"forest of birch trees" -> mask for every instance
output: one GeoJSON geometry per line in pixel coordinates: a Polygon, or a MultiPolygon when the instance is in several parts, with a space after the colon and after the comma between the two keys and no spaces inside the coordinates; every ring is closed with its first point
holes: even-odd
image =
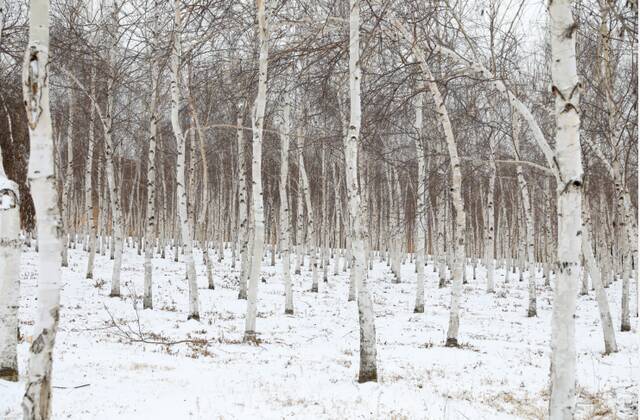
{"type": "MultiPolygon", "coordinates": [[[[544,418],[575,419],[581,385],[576,348],[584,337],[576,330],[576,311],[587,304],[594,309],[598,339],[590,347],[603,358],[635,345],[638,314],[638,13],[636,0],[539,0],[433,1],[363,0],[0,0],[0,379],[21,383],[23,419],[50,419],[56,402],[54,361],[64,353],[57,329],[70,303],[60,296],[68,287],[104,287],[102,302],[127,299],[139,277],[140,314],[164,311],[157,294],[183,283],[184,307],[175,308],[181,320],[205,325],[221,300],[238,300],[243,306],[237,346],[262,346],[265,329],[264,289],[277,283],[277,316],[306,317],[302,297],[340,292],[330,298],[351,304],[358,352],[352,356],[357,383],[384,382],[386,352],[380,353],[378,279],[388,290],[410,283],[410,307],[395,308],[430,324],[430,312],[437,304],[446,307],[443,337],[432,344],[452,353],[474,344],[468,308],[472,284],[484,299],[508,295],[518,287],[518,322],[544,318],[547,373],[544,418]],[[20,303],[28,296],[35,298],[27,352],[19,316],[28,310],[20,303]],[[35,287],[25,288],[20,266],[34,254],[35,287]],[[180,274],[167,281],[161,267],[175,263],[180,274]],[[214,296],[212,306],[203,298],[224,288],[233,296],[214,296]],[[80,272],[82,280],[69,280],[68,270],[80,272]],[[103,260],[108,270],[95,268],[103,260]]],[[[480,308],[488,320],[499,314],[480,308]]]]}

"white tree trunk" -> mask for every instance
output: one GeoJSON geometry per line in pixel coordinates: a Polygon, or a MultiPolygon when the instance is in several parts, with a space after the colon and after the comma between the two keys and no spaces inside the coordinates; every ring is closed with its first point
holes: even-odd
{"type": "Polygon", "coordinates": [[[307,212],[306,226],[307,232],[307,241],[311,242],[308,247],[310,251],[310,263],[312,270],[312,281],[311,292],[318,292],[319,275],[318,271],[317,248],[315,243],[316,239],[316,231],[313,212],[311,204],[310,187],[308,178],[304,162],[303,149],[304,151],[304,140],[301,127],[299,127],[296,135],[298,154],[298,162],[301,184],[302,182],[302,194],[307,212]]]}
{"type": "Polygon", "coordinates": [[[395,24],[405,39],[411,44],[413,53],[420,65],[424,78],[427,82],[435,103],[437,116],[443,127],[450,160],[452,174],[450,190],[455,211],[455,229],[452,242],[455,254],[451,298],[450,315],[446,346],[458,346],[458,341],[460,302],[462,287],[462,281],[464,265],[466,219],[461,192],[461,180],[460,161],[450,119],[441,94],[428,66],[423,52],[414,41],[412,35],[396,20],[395,24]]]}
{"type": "Polygon", "coordinates": [[[0,149],[0,379],[18,381],[18,362],[17,358],[18,330],[19,326],[18,317],[20,286],[19,277],[21,248],[20,233],[19,196],[18,185],[7,178],[3,168],[2,154],[0,149]]]}
{"type": "Polygon", "coordinates": [[[297,251],[295,267],[295,274],[301,274],[301,271],[304,264],[305,244],[306,238],[305,239],[303,216],[304,211],[303,196],[303,185],[300,167],[298,165],[298,185],[296,191],[297,195],[296,230],[296,239],[297,251]]]}
{"type": "MultiPolygon", "coordinates": [[[[532,317],[537,316],[536,293],[536,288],[535,273],[536,275],[534,252],[535,248],[534,237],[534,224],[532,207],[527,182],[525,178],[522,165],[518,164],[516,167],[516,174],[522,200],[522,205],[524,209],[525,227],[525,244],[526,264],[528,268],[528,307],[527,316],[532,317]]],[[[512,134],[516,158],[519,162],[520,158],[519,136],[520,134],[520,123],[518,115],[513,108],[512,113],[512,134]]],[[[524,270],[524,264],[521,264],[520,275],[522,278],[524,270]]]]}
{"type": "Polygon", "coordinates": [[[57,204],[57,193],[55,185],[52,128],[49,103],[49,76],[48,69],[49,55],[49,0],[32,0],[30,10],[29,44],[26,51],[23,72],[23,93],[31,142],[31,153],[29,167],[29,179],[36,212],[39,249],[38,284],[38,313],[32,334],[34,338],[29,351],[29,361],[25,392],[23,402],[24,419],[49,419],[51,411],[52,357],[60,312],[61,248],[60,214],[57,204]]]}
{"type": "Polygon", "coordinates": [[[258,93],[254,104],[252,124],[253,141],[252,148],[252,167],[253,225],[254,229],[253,244],[251,251],[251,271],[248,283],[247,298],[247,313],[246,317],[244,341],[253,342],[257,341],[256,331],[257,297],[258,281],[261,271],[265,232],[262,181],[261,175],[262,167],[262,148],[264,117],[266,104],[267,88],[268,42],[268,32],[265,11],[265,0],[257,0],[258,35],[259,41],[259,60],[258,93]]]}
{"type": "MultiPolygon", "coordinates": [[[[340,195],[341,188],[340,188],[342,180],[339,174],[338,162],[336,165],[332,165],[334,196],[334,200],[336,231],[338,232],[335,247],[339,249],[342,233],[342,206],[341,193],[340,195]]],[[[338,250],[335,254],[333,275],[337,276],[339,274],[340,266],[340,253],[338,250]]]]}
{"type": "Polygon", "coordinates": [[[67,152],[67,159],[65,171],[65,176],[63,185],[62,202],[62,207],[60,210],[63,229],[63,236],[62,259],[61,263],[62,267],[68,267],[68,249],[67,238],[69,238],[71,233],[70,227],[71,223],[70,211],[71,207],[71,202],[69,198],[71,188],[73,184],[72,180],[73,176],[73,132],[74,124],[73,120],[74,112],[74,98],[73,89],[69,89],[69,99],[68,120],[66,140],[67,152]]]}
{"type": "Polygon", "coordinates": [[[621,233],[618,238],[620,246],[619,251],[622,257],[622,267],[621,271],[622,283],[621,310],[621,332],[631,331],[629,300],[629,288],[631,269],[631,258],[633,254],[630,248],[630,244],[637,241],[637,235],[634,237],[633,231],[630,227],[629,207],[625,198],[625,189],[623,177],[623,172],[619,160],[615,159],[612,165],[614,178],[614,184],[616,195],[616,204],[618,228],[621,233]]]}
{"type": "Polygon", "coordinates": [[[345,168],[351,225],[351,230],[354,236],[352,241],[353,253],[353,272],[357,293],[360,333],[360,359],[359,382],[377,381],[377,368],[375,320],[372,300],[367,287],[367,274],[365,256],[361,198],[358,186],[358,148],[360,140],[361,114],[361,92],[360,35],[360,9],[359,0],[350,0],[350,10],[349,27],[350,31],[349,54],[350,115],[350,120],[348,136],[345,142],[345,168]]]}
{"type": "MultiPolygon", "coordinates": [[[[94,126],[95,112],[95,107],[91,106],[89,118],[88,152],[85,170],[85,189],[86,211],[89,238],[88,241],[88,255],[86,277],[88,279],[92,279],[96,249],[96,238],[97,230],[96,221],[94,217],[93,204],[93,193],[92,174],[94,170],[94,163],[93,159],[95,140],[94,126]]],[[[95,98],[95,70],[93,67],[91,72],[90,93],[95,98]]]]}
{"type": "Polygon", "coordinates": [[[144,277],[143,308],[148,309],[153,308],[153,292],[152,281],[153,265],[152,260],[154,247],[153,243],[155,239],[155,199],[156,193],[155,189],[156,181],[155,155],[156,151],[157,119],[157,96],[159,71],[158,70],[158,52],[154,44],[158,39],[157,33],[160,3],[156,0],[153,5],[155,13],[152,28],[151,42],[154,43],[150,49],[151,59],[150,68],[151,94],[149,124],[149,140],[147,160],[147,192],[145,238],[144,277]]]}
{"type": "Polygon", "coordinates": [[[446,223],[445,214],[445,210],[448,205],[445,195],[442,195],[436,207],[437,230],[436,251],[439,262],[438,275],[438,288],[444,288],[446,284],[447,273],[447,269],[445,255],[445,227],[446,223]]]}
{"type": "Polygon", "coordinates": [[[580,85],[576,67],[575,40],[577,26],[573,19],[570,0],[555,0],[548,5],[550,21],[552,91],[555,97],[556,137],[556,159],[558,171],[558,232],[557,271],[554,292],[551,341],[551,393],[549,411],[550,419],[573,419],[575,406],[576,366],[575,331],[575,314],[582,234],[581,229],[582,166],[579,136],[579,127],[580,123],[579,106],[580,85]]]}
{"type": "MultiPolygon", "coordinates": [[[[526,255],[528,271],[528,307],[527,316],[532,317],[537,316],[536,293],[535,269],[534,248],[534,237],[533,214],[528,190],[528,186],[523,172],[522,165],[517,165],[516,170],[518,182],[522,198],[525,216],[526,238],[526,255]]],[[[524,268],[524,263],[519,273],[522,275],[524,268]]]]}
{"type": "MultiPolygon", "coordinates": [[[[487,272],[487,282],[486,287],[488,293],[493,293],[495,289],[495,234],[495,219],[494,208],[495,182],[497,171],[494,159],[492,157],[490,165],[489,186],[487,196],[487,204],[485,225],[486,229],[485,260],[485,264],[487,272]]],[[[493,148],[492,147],[492,155],[493,157],[493,148]]]]}
{"type": "Polygon", "coordinates": [[[249,198],[246,185],[246,162],[244,133],[242,127],[244,123],[243,116],[243,109],[240,105],[237,110],[237,138],[238,158],[239,162],[238,167],[238,208],[240,225],[239,226],[239,235],[241,243],[240,250],[241,271],[240,271],[238,299],[247,299],[247,281],[249,270],[248,266],[249,262],[248,256],[249,232],[249,198]]]}
{"type": "MultiPolygon", "coordinates": [[[[209,209],[209,180],[208,161],[206,153],[204,132],[199,120],[195,101],[189,90],[189,102],[190,112],[193,119],[198,136],[200,157],[202,166],[202,202],[201,209],[198,220],[204,224],[203,235],[206,239],[210,222],[209,209]]],[[[215,287],[211,259],[209,255],[209,244],[207,240],[201,240],[203,256],[207,278],[208,288],[214,291],[215,287]]],[[[223,244],[221,242],[218,254],[218,261],[222,261],[224,250],[223,244]]],[[[192,162],[195,158],[195,152],[192,156],[192,162]]],[[[192,152],[195,145],[192,143],[192,152]]],[[[191,179],[195,180],[195,176],[191,179]]]]}
{"type": "Polygon", "coordinates": [[[175,19],[174,38],[171,60],[171,122],[177,145],[176,182],[178,206],[178,214],[182,241],[185,246],[185,262],[189,292],[189,312],[188,319],[194,319],[199,320],[199,304],[195,263],[193,256],[193,243],[189,225],[186,183],[187,179],[187,169],[185,163],[186,140],[180,124],[179,115],[181,100],[181,78],[180,69],[182,57],[181,36],[182,28],[180,2],[176,0],[174,4],[175,19]]]}
{"type": "Polygon", "coordinates": [[[601,322],[603,330],[603,335],[605,347],[605,354],[613,353],[618,351],[615,336],[614,328],[607,297],[605,290],[603,286],[599,268],[596,263],[592,248],[591,239],[591,224],[589,211],[585,203],[583,207],[582,245],[582,254],[586,263],[585,269],[589,272],[595,292],[601,322]]]}
{"type": "Polygon", "coordinates": [[[422,132],[423,128],[423,112],[424,92],[416,94],[414,106],[415,110],[414,132],[418,165],[416,217],[416,233],[414,251],[416,255],[415,262],[417,275],[416,290],[416,299],[414,309],[414,313],[424,313],[424,266],[426,227],[426,206],[425,197],[426,191],[425,160],[425,156],[422,132]]]}
{"type": "Polygon", "coordinates": [[[118,38],[116,32],[117,18],[117,7],[113,2],[110,13],[112,14],[111,18],[110,43],[108,54],[109,68],[109,78],[107,82],[106,114],[103,119],[103,124],[105,148],[104,150],[106,165],[106,170],[112,216],[111,257],[114,261],[112,273],[112,280],[110,296],[115,297],[120,296],[120,277],[122,262],[124,228],[120,192],[115,176],[115,166],[114,145],[112,139],[112,128],[115,97],[114,91],[115,51],[118,42],[118,38]]]}
{"type": "Polygon", "coordinates": [[[321,166],[322,170],[321,174],[322,184],[322,212],[320,233],[321,247],[321,263],[323,270],[323,282],[328,283],[328,267],[329,263],[328,232],[328,178],[326,158],[326,146],[323,142],[321,153],[321,166]]]}
{"type": "Polygon", "coordinates": [[[294,314],[293,301],[293,295],[290,268],[290,226],[289,207],[287,191],[287,182],[289,170],[288,162],[289,146],[289,134],[291,130],[291,108],[289,96],[287,94],[283,110],[283,132],[280,137],[280,179],[279,186],[280,208],[279,222],[280,228],[280,243],[282,255],[282,260],[285,294],[285,314],[294,314]]]}

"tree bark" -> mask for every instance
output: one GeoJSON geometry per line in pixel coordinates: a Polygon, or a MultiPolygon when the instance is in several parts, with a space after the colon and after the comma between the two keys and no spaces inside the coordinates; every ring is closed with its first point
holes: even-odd
{"type": "Polygon", "coordinates": [[[256,324],[258,277],[260,276],[263,253],[265,228],[262,179],[261,175],[262,167],[262,152],[263,130],[267,91],[268,41],[268,31],[265,13],[265,0],[257,0],[258,35],[259,41],[259,60],[258,93],[254,104],[252,124],[253,144],[252,167],[253,225],[254,230],[253,245],[251,252],[251,272],[249,278],[247,294],[247,311],[244,340],[246,342],[256,342],[256,324]]]}
{"type": "Polygon", "coordinates": [[[287,184],[289,169],[288,163],[289,145],[289,134],[291,130],[291,108],[289,95],[287,95],[283,109],[283,132],[280,136],[280,179],[279,186],[280,208],[279,222],[280,228],[280,243],[282,255],[282,260],[285,294],[285,314],[294,314],[293,301],[293,295],[290,268],[290,226],[289,207],[287,191],[287,184]]]}
{"type": "Polygon", "coordinates": [[[585,269],[589,272],[595,292],[603,333],[605,348],[605,354],[613,353],[618,351],[615,336],[614,328],[606,292],[603,286],[599,268],[596,263],[591,242],[591,221],[589,211],[585,202],[583,209],[582,242],[581,241],[582,250],[582,254],[586,263],[585,269]]]}
{"type": "Polygon", "coordinates": [[[455,230],[452,242],[455,254],[451,298],[450,315],[446,346],[458,346],[459,316],[464,264],[466,217],[461,192],[461,180],[460,161],[450,119],[439,89],[427,64],[424,54],[415,42],[411,34],[396,20],[395,24],[405,38],[411,45],[413,54],[418,61],[435,103],[437,116],[443,128],[449,156],[452,174],[450,190],[455,211],[455,230]]]}
{"type": "Polygon", "coordinates": [[[353,251],[353,269],[352,274],[355,278],[357,293],[360,333],[360,357],[359,382],[377,381],[377,361],[375,321],[372,300],[367,287],[367,274],[365,256],[361,197],[358,188],[358,150],[360,139],[361,115],[361,86],[360,39],[360,7],[359,0],[350,0],[350,10],[349,27],[350,31],[349,54],[350,115],[348,136],[345,142],[345,167],[350,217],[353,235],[352,243],[353,251]]]}
{"type": "Polygon", "coordinates": [[[25,420],[49,420],[51,409],[52,358],[59,318],[61,274],[61,248],[62,244],[60,227],[61,219],[58,207],[54,171],[52,126],[49,103],[49,22],[49,0],[32,0],[30,6],[29,44],[26,50],[22,77],[24,102],[26,111],[31,142],[29,169],[29,179],[37,216],[37,225],[39,249],[38,286],[38,314],[33,332],[34,338],[29,350],[28,372],[22,406],[25,420]]]}
{"type": "Polygon", "coordinates": [[[61,263],[62,267],[68,267],[68,249],[69,247],[68,240],[71,234],[71,219],[70,215],[72,206],[71,201],[69,198],[71,189],[73,185],[73,122],[75,98],[74,97],[73,89],[69,89],[69,102],[68,119],[66,140],[67,152],[67,158],[65,172],[65,177],[63,185],[62,200],[62,206],[60,210],[63,229],[63,236],[62,259],[61,263]]]}
{"type": "Polygon", "coordinates": [[[579,130],[580,123],[579,106],[580,86],[576,66],[575,39],[577,26],[572,17],[571,0],[555,0],[548,5],[550,24],[552,91],[555,97],[556,139],[556,155],[554,159],[558,169],[558,228],[557,275],[554,290],[551,342],[551,372],[550,376],[551,392],[549,411],[550,419],[572,419],[574,415],[576,378],[575,315],[582,235],[581,228],[582,170],[579,130]]]}
{"type": "MultiPolygon", "coordinates": [[[[426,191],[425,160],[425,155],[422,132],[423,128],[423,109],[424,93],[420,92],[416,96],[414,105],[415,111],[414,129],[415,143],[418,165],[416,216],[416,234],[414,250],[416,256],[415,261],[417,277],[416,288],[416,299],[414,307],[414,313],[424,313],[424,289],[425,249],[424,249],[426,233],[426,202],[425,197],[426,191]]],[[[421,83],[418,88],[423,88],[421,83]]]]}
{"type": "Polygon", "coordinates": [[[19,323],[18,316],[20,289],[19,275],[20,267],[21,243],[19,236],[20,230],[20,199],[18,185],[7,177],[4,171],[2,160],[2,153],[0,149],[0,379],[18,381],[18,363],[17,354],[19,323]]]}
{"type": "Polygon", "coordinates": [[[147,189],[145,243],[143,308],[148,309],[153,308],[153,285],[152,281],[153,265],[152,259],[153,255],[155,235],[155,221],[156,171],[155,162],[156,146],[157,124],[157,97],[159,72],[158,69],[158,52],[155,44],[158,40],[157,28],[158,29],[159,12],[160,5],[158,0],[154,1],[154,22],[152,22],[151,37],[152,45],[150,49],[151,60],[150,67],[151,94],[149,124],[149,141],[147,159],[147,189]]]}
{"type": "Polygon", "coordinates": [[[187,182],[187,168],[185,164],[186,144],[186,139],[180,124],[179,115],[181,100],[181,87],[182,81],[180,71],[182,57],[181,37],[182,27],[180,5],[180,0],[175,0],[174,6],[175,18],[174,39],[171,57],[171,122],[177,145],[176,180],[178,215],[180,226],[180,233],[182,241],[185,246],[185,262],[189,292],[189,312],[188,319],[194,319],[199,320],[199,304],[195,263],[193,256],[193,243],[189,224],[186,182],[187,182]]]}
{"type": "MultiPolygon", "coordinates": [[[[94,162],[93,158],[95,142],[94,122],[95,116],[95,107],[91,106],[89,118],[88,148],[88,152],[85,170],[85,189],[86,211],[89,238],[88,241],[88,255],[86,277],[88,279],[92,279],[96,250],[96,238],[97,230],[96,221],[94,216],[93,203],[93,191],[92,174],[94,170],[94,162]]],[[[95,97],[95,69],[91,70],[91,79],[90,83],[91,95],[95,97]]]]}

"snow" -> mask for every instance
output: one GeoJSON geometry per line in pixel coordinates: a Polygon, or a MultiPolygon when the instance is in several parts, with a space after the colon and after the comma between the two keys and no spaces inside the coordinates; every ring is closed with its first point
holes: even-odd
{"type": "MultiPolygon", "coordinates": [[[[259,292],[257,328],[261,342],[258,346],[242,343],[246,302],[237,300],[238,267],[231,270],[229,249],[222,263],[214,262],[215,290],[208,290],[201,252],[196,251],[202,321],[186,320],[188,312],[187,287],[183,262],[175,263],[169,252],[166,259],[154,258],[154,310],[142,310],[143,257],[126,247],[123,263],[123,298],[108,298],[111,263],[108,257],[96,256],[95,280],[85,280],[86,254],[79,249],[70,251],[70,267],[64,268],[61,318],[54,356],[53,419],[230,419],[234,418],[363,419],[535,419],[547,416],[551,290],[538,278],[538,318],[527,318],[527,281],[504,283],[504,271],[498,270],[495,294],[485,294],[484,270],[480,267],[475,281],[468,267],[469,284],[463,286],[460,349],[445,348],[450,288],[439,289],[431,264],[426,268],[425,314],[414,314],[415,276],[413,263],[402,265],[402,284],[392,284],[390,269],[376,258],[369,280],[376,313],[379,383],[358,384],[358,328],[356,302],[347,302],[348,278],[345,272],[320,285],[320,293],[310,293],[311,273],[307,267],[301,276],[293,274],[295,315],[284,315],[284,290],[279,264],[269,266],[270,258],[265,258],[259,292]],[[122,331],[135,339],[141,331],[146,341],[192,340],[188,343],[165,345],[132,342],[122,331]],[[111,316],[122,330],[113,327],[111,316]]],[[[602,335],[595,298],[592,293],[579,297],[576,319],[578,366],[578,418],[637,418],[638,341],[636,324],[631,332],[616,334],[621,352],[603,357],[602,335]]],[[[21,377],[24,372],[35,308],[37,256],[30,248],[22,256],[20,326],[25,339],[19,346],[21,377]]],[[[0,382],[0,419],[21,419],[20,402],[25,383],[0,382]]],[[[616,326],[620,325],[620,280],[607,289],[616,326]]]]}

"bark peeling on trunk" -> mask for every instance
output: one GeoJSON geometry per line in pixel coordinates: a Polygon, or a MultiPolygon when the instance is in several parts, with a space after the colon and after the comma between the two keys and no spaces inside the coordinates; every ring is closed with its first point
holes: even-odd
{"type": "Polygon", "coordinates": [[[552,317],[550,379],[551,393],[549,407],[550,419],[572,419],[575,411],[576,365],[575,332],[575,316],[582,236],[581,217],[582,183],[582,168],[579,129],[580,124],[579,101],[581,87],[577,75],[575,47],[575,23],[573,19],[571,0],[553,0],[548,7],[550,23],[552,92],[555,100],[556,136],[556,153],[554,161],[558,169],[558,227],[557,276],[555,284],[552,317]]]}
{"type": "Polygon", "coordinates": [[[25,419],[48,419],[51,414],[51,395],[52,357],[59,319],[61,272],[62,227],[55,183],[52,126],[49,103],[48,53],[49,49],[49,0],[32,0],[30,8],[29,44],[26,52],[23,70],[23,92],[31,142],[31,154],[29,164],[29,179],[37,216],[37,225],[39,249],[38,302],[38,313],[33,334],[35,338],[30,348],[25,391],[22,404],[25,419]]]}

